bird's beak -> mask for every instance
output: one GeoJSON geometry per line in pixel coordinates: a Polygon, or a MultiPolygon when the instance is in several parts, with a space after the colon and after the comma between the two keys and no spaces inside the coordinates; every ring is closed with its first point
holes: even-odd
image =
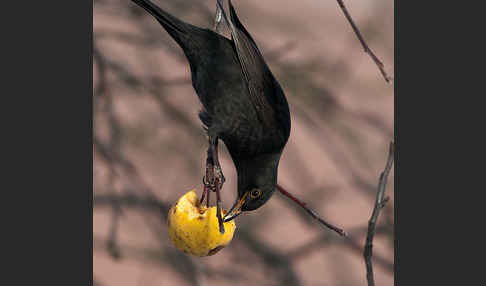
{"type": "Polygon", "coordinates": [[[241,209],[245,201],[245,200],[248,193],[247,191],[243,196],[236,201],[228,213],[224,216],[223,221],[226,222],[233,220],[235,218],[242,212],[241,209]]]}

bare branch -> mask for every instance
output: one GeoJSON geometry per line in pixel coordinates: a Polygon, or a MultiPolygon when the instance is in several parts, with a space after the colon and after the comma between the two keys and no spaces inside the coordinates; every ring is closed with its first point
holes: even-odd
{"type": "Polygon", "coordinates": [[[364,49],[365,53],[368,53],[379,69],[384,78],[387,83],[390,83],[392,79],[390,76],[388,76],[384,69],[384,65],[377,57],[373,52],[368,46],[364,40],[359,30],[348,12],[347,9],[344,4],[343,0],[337,0],[338,3],[340,7],[348,21],[351,25],[358,38],[362,45],[364,49]]]}
{"type": "Polygon", "coordinates": [[[343,230],[323,220],[317,213],[306,206],[306,203],[302,202],[279,185],[277,183],[276,187],[281,193],[289,198],[306,210],[311,216],[325,226],[336,232],[342,236],[346,236],[346,232],[343,230]]]}
{"type": "Polygon", "coordinates": [[[383,207],[388,200],[388,197],[384,198],[384,194],[386,187],[387,180],[392,166],[394,157],[394,143],[390,141],[389,153],[387,162],[384,171],[380,175],[377,194],[375,203],[373,211],[370,219],[368,225],[368,229],[364,251],[363,255],[365,260],[366,265],[368,286],[374,286],[374,280],[372,264],[371,260],[372,254],[373,238],[374,238],[376,222],[378,218],[380,212],[383,207]]]}

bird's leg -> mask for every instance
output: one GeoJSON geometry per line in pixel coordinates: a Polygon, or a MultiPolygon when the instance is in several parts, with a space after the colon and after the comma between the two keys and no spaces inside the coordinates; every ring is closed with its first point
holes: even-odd
{"type": "Polygon", "coordinates": [[[221,210],[222,210],[222,204],[220,196],[220,191],[218,182],[218,178],[216,178],[216,189],[215,187],[217,206],[217,215],[219,227],[219,230],[221,234],[224,234],[225,231],[223,222],[221,210]]]}
{"type": "Polygon", "coordinates": [[[217,0],[218,3],[219,1],[219,6],[217,2],[216,7],[216,8],[214,24],[214,29],[217,33],[221,33],[221,28],[220,24],[222,19],[222,12],[220,6],[220,4],[222,8],[223,6],[223,0],[217,0]]]}
{"type": "Polygon", "coordinates": [[[218,150],[218,139],[215,139],[213,145],[212,143],[210,148],[213,148],[213,159],[215,171],[215,175],[218,180],[219,186],[219,190],[222,190],[223,185],[225,182],[225,178],[223,174],[221,166],[219,161],[218,150]]]}
{"type": "Polygon", "coordinates": [[[209,189],[208,188],[207,194],[206,207],[210,208],[209,207],[210,199],[210,195],[211,193],[209,189]]]}
{"type": "Polygon", "coordinates": [[[223,175],[219,161],[218,154],[218,138],[210,136],[209,139],[209,146],[208,155],[210,155],[213,162],[214,169],[213,173],[214,191],[216,192],[217,214],[218,221],[219,225],[219,230],[222,235],[225,232],[223,222],[221,211],[222,211],[222,204],[220,195],[220,191],[224,183],[225,179],[223,175]],[[215,170],[216,174],[214,174],[215,170]]]}
{"type": "Polygon", "coordinates": [[[207,197],[206,206],[209,207],[210,196],[210,192],[215,190],[214,189],[214,166],[213,157],[211,149],[211,147],[209,147],[207,153],[206,168],[205,175],[203,178],[203,193],[200,202],[201,205],[203,203],[206,196],[207,194],[207,197]]]}
{"type": "Polygon", "coordinates": [[[200,201],[200,205],[202,205],[207,194],[207,197],[206,206],[209,207],[210,195],[210,184],[208,180],[207,181],[207,176],[204,176],[203,179],[203,192],[200,201]]]}
{"type": "Polygon", "coordinates": [[[222,235],[225,232],[223,223],[222,214],[222,204],[220,196],[220,191],[225,180],[219,163],[217,149],[218,141],[217,137],[209,136],[209,145],[207,153],[206,168],[206,173],[203,179],[203,183],[204,187],[202,196],[200,200],[200,204],[202,204],[207,194],[206,206],[209,207],[209,203],[210,193],[212,191],[216,192],[217,215],[219,226],[219,230],[222,235]],[[214,173],[216,168],[216,174],[214,173]]]}
{"type": "MultiPolygon", "coordinates": [[[[212,156],[210,151],[208,148],[208,153],[206,165],[206,181],[204,185],[204,190],[203,194],[205,192],[207,196],[206,207],[209,207],[210,201],[210,195],[213,188],[214,190],[214,164],[212,156]]],[[[203,203],[202,198],[201,203],[203,203]]]]}

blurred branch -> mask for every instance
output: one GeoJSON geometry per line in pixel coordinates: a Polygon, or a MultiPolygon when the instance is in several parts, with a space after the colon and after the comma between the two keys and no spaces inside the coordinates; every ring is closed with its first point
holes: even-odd
{"type": "Polygon", "coordinates": [[[117,242],[117,236],[120,217],[122,213],[121,212],[120,203],[119,205],[118,201],[114,201],[112,205],[113,211],[112,220],[109,235],[107,242],[107,250],[110,255],[116,260],[119,260],[121,257],[121,251],[119,246],[117,242]]]}
{"type": "Polygon", "coordinates": [[[359,30],[352,19],[345,6],[343,1],[341,0],[337,0],[338,3],[345,16],[352,27],[362,45],[364,49],[365,53],[368,53],[379,69],[387,83],[391,83],[390,82],[392,78],[388,76],[384,69],[384,65],[376,56],[373,52],[368,46],[364,40],[359,30]]]}
{"type": "Polygon", "coordinates": [[[283,56],[284,55],[288,53],[292,50],[297,46],[297,42],[295,41],[289,41],[279,47],[269,51],[265,52],[265,58],[267,62],[276,61],[274,62],[279,62],[283,56]]]}
{"type": "MultiPolygon", "coordinates": [[[[357,253],[362,253],[362,248],[358,239],[358,235],[367,231],[367,227],[358,227],[348,231],[347,239],[341,240],[337,240],[331,236],[325,235],[320,236],[306,244],[288,252],[285,256],[289,259],[294,261],[298,259],[307,257],[310,254],[326,244],[329,246],[331,243],[335,243],[343,245],[347,247],[351,250],[357,253]]],[[[378,264],[388,271],[393,273],[393,263],[383,257],[376,254],[374,258],[378,264]]],[[[384,227],[378,227],[376,230],[376,234],[384,234],[388,233],[388,228],[384,227]]]]}
{"type": "MultiPolygon", "coordinates": [[[[276,250],[270,245],[266,243],[251,232],[251,229],[246,229],[240,228],[238,235],[239,235],[239,241],[243,242],[245,246],[260,258],[262,259],[263,263],[272,269],[281,271],[277,277],[270,277],[271,280],[277,279],[280,281],[275,285],[287,285],[296,286],[301,284],[298,276],[293,268],[290,260],[277,250],[276,250]]],[[[267,271],[268,275],[272,273],[271,271],[267,271]]]]}
{"type": "MultiPolygon", "coordinates": [[[[240,237],[239,242],[244,244],[250,251],[262,259],[263,263],[274,270],[279,271],[279,276],[275,279],[279,279],[279,285],[300,285],[299,280],[297,275],[293,269],[291,261],[256,236],[247,229],[239,228],[239,235],[240,237]]],[[[162,254],[158,251],[149,256],[158,261],[165,256],[169,262],[170,261],[169,265],[175,269],[179,273],[184,273],[191,272],[191,275],[185,275],[184,278],[190,280],[194,286],[200,284],[201,275],[209,276],[222,276],[234,281],[244,279],[243,275],[234,272],[232,267],[224,268],[211,268],[208,264],[197,265],[187,256],[170,246],[165,248],[162,254]]],[[[166,220],[170,205],[158,199],[150,197],[143,197],[139,195],[130,194],[122,195],[103,194],[101,195],[95,195],[93,201],[95,207],[101,207],[110,208],[116,203],[122,206],[143,211],[154,212],[155,215],[166,220]]],[[[160,241],[165,243],[167,239],[166,232],[155,235],[160,241]]],[[[156,233],[157,225],[153,225],[149,228],[156,233]]],[[[124,251],[127,251],[127,247],[123,246],[124,251]]],[[[148,258],[146,254],[144,258],[148,258]]]]}
{"type": "Polygon", "coordinates": [[[164,202],[152,197],[143,197],[131,194],[121,195],[109,195],[95,195],[93,201],[95,206],[111,206],[116,203],[123,206],[134,208],[140,208],[145,210],[156,211],[161,213],[166,218],[170,206],[164,202]]]}
{"type": "Polygon", "coordinates": [[[306,110],[305,107],[301,107],[298,103],[293,103],[293,112],[298,115],[301,119],[305,120],[308,126],[313,129],[313,134],[320,143],[322,147],[328,155],[329,159],[333,161],[333,165],[343,174],[348,175],[348,181],[358,190],[363,190],[368,195],[374,195],[374,186],[370,183],[361,175],[355,162],[351,159],[349,149],[342,143],[337,140],[337,135],[335,130],[329,122],[320,123],[314,119],[313,114],[306,110]],[[323,140],[320,138],[326,138],[323,140]]]}
{"type": "MultiPolygon", "coordinates": [[[[110,91],[106,83],[107,61],[102,52],[98,49],[95,40],[93,43],[93,54],[98,66],[100,80],[99,81],[100,84],[95,93],[99,96],[104,96],[104,111],[107,115],[110,127],[109,134],[108,148],[114,152],[119,152],[121,136],[121,131],[114,112],[113,101],[110,91]]],[[[117,260],[121,258],[121,252],[117,244],[117,232],[120,218],[122,211],[119,205],[115,202],[113,205],[112,221],[110,229],[109,236],[107,243],[107,248],[110,255],[117,260]]],[[[112,164],[108,164],[109,170],[108,184],[114,195],[116,193],[114,185],[115,182],[116,172],[112,164]]]]}
{"type": "Polygon", "coordinates": [[[371,259],[372,255],[372,244],[375,232],[375,228],[378,217],[381,210],[385,205],[388,200],[388,197],[384,198],[384,194],[386,187],[387,180],[393,163],[394,155],[394,143],[392,142],[390,143],[388,159],[384,171],[380,175],[377,194],[373,212],[368,224],[368,230],[367,234],[365,247],[363,255],[365,260],[367,273],[367,280],[369,286],[375,286],[374,281],[372,263],[371,259]]]}
{"type": "Polygon", "coordinates": [[[98,71],[98,79],[99,77],[98,83],[94,91],[94,94],[101,95],[105,93],[107,85],[106,84],[106,69],[107,71],[105,59],[95,44],[95,42],[93,42],[93,54],[94,62],[96,63],[98,71]]]}

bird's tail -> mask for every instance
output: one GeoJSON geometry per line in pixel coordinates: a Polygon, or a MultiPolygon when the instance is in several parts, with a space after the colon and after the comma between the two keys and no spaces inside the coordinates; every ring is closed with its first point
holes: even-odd
{"type": "Polygon", "coordinates": [[[188,34],[189,29],[194,26],[184,22],[165,11],[152,2],[148,0],[131,0],[136,4],[144,9],[154,17],[180,45],[183,45],[183,41],[188,34]]]}

